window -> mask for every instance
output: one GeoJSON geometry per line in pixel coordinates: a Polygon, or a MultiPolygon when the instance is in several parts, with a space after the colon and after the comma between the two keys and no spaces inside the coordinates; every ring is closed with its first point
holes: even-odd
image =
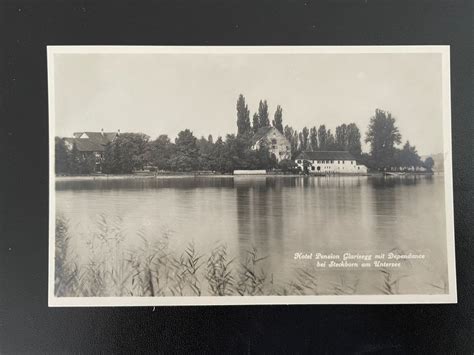
{"type": "Polygon", "coordinates": [[[335,161],[331,160],[331,164],[335,163],[333,162],[335,161]]]}
{"type": "Polygon", "coordinates": [[[274,145],[272,145],[272,149],[276,149],[276,146],[274,145]]]}
{"type": "Polygon", "coordinates": [[[315,168],[314,166],[313,166],[311,166],[311,170],[313,170],[314,172],[315,168]]]}
{"type": "Polygon", "coordinates": [[[297,163],[300,164],[301,164],[301,160],[297,160],[297,163]]]}
{"type": "Polygon", "coordinates": [[[276,144],[277,142],[277,140],[275,139],[273,139],[271,140],[272,144],[276,144]]]}

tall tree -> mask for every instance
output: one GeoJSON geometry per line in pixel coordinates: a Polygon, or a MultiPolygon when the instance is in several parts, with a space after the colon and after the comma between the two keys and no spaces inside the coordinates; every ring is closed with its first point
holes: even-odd
{"type": "Polygon", "coordinates": [[[327,150],[327,133],[325,125],[320,125],[318,131],[318,136],[319,150],[323,151],[327,150]]]}
{"type": "Polygon", "coordinates": [[[330,151],[334,151],[337,150],[337,147],[334,135],[333,134],[329,128],[327,131],[326,148],[326,150],[330,151]]]}
{"type": "Polygon", "coordinates": [[[302,131],[299,135],[300,147],[302,151],[304,151],[308,150],[309,145],[309,141],[308,139],[309,135],[309,131],[307,127],[304,127],[302,131]]]}
{"type": "Polygon", "coordinates": [[[250,113],[247,105],[246,105],[244,96],[241,93],[238,98],[236,107],[237,109],[237,123],[238,133],[239,135],[248,133],[251,129],[250,122],[250,113]]]}
{"type": "Polygon", "coordinates": [[[283,129],[282,110],[281,106],[279,105],[278,105],[274,115],[274,120],[272,121],[273,127],[274,127],[283,134],[284,133],[283,129]]]}
{"type": "Polygon", "coordinates": [[[270,122],[269,118],[268,107],[267,101],[265,99],[264,101],[260,100],[259,105],[258,111],[259,123],[259,127],[265,127],[270,126],[270,122]]]}
{"type": "Polygon", "coordinates": [[[318,149],[318,140],[317,138],[318,132],[316,127],[312,127],[310,130],[309,138],[310,150],[313,151],[317,151],[318,149]]]}
{"type": "Polygon", "coordinates": [[[256,133],[260,127],[260,122],[259,118],[258,113],[254,113],[253,117],[253,121],[252,128],[253,132],[256,133]]]}
{"type": "Polygon", "coordinates": [[[299,140],[298,133],[290,126],[286,125],[284,129],[284,134],[286,138],[290,143],[291,150],[292,154],[292,158],[296,156],[298,153],[298,138],[299,140]]]}
{"type": "Polygon", "coordinates": [[[371,144],[370,152],[376,167],[380,170],[384,170],[392,166],[395,152],[395,145],[401,143],[401,134],[400,134],[397,126],[395,125],[396,121],[394,117],[390,113],[376,108],[375,115],[370,120],[369,126],[366,135],[365,142],[371,144]]]}
{"type": "Polygon", "coordinates": [[[359,129],[355,123],[351,123],[349,124],[348,124],[346,129],[347,141],[347,145],[346,149],[356,158],[360,158],[362,152],[361,145],[361,135],[359,129]]]}
{"type": "Polygon", "coordinates": [[[338,150],[342,150],[343,151],[347,150],[348,146],[347,127],[346,123],[336,127],[335,136],[335,144],[338,150]]]}
{"type": "Polygon", "coordinates": [[[211,169],[215,171],[224,172],[226,171],[226,164],[227,160],[225,148],[225,144],[223,141],[222,137],[219,136],[216,141],[213,147],[213,149],[211,155],[211,169]]]}

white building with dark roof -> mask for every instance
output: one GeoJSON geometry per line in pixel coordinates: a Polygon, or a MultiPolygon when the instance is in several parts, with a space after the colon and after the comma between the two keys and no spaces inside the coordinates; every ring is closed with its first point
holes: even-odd
{"type": "Polygon", "coordinates": [[[349,174],[367,174],[367,167],[356,160],[356,159],[352,154],[347,151],[303,151],[296,157],[295,162],[302,171],[304,171],[304,162],[306,161],[307,168],[309,173],[320,174],[328,173],[349,174]]]}
{"type": "Polygon", "coordinates": [[[291,146],[289,142],[283,134],[274,127],[269,126],[265,127],[259,128],[252,138],[252,149],[256,150],[264,146],[268,149],[270,153],[274,155],[278,162],[285,159],[291,159],[291,146]]]}

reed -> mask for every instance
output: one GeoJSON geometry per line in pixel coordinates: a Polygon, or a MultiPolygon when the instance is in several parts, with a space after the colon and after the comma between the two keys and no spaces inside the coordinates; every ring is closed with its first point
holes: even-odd
{"type": "Polygon", "coordinates": [[[211,252],[207,262],[207,271],[206,278],[209,284],[209,288],[211,295],[220,296],[232,295],[235,281],[231,267],[233,259],[229,259],[227,252],[227,247],[224,245],[217,245],[211,252]]]}
{"type": "MultiPolygon", "coordinates": [[[[69,221],[58,215],[56,220],[55,269],[55,295],[59,297],[82,297],[131,296],[135,297],[152,296],[228,296],[233,295],[248,296],[271,295],[346,295],[359,294],[359,278],[349,279],[345,273],[335,279],[309,266],[294,268],[289,283],[278,279],[278,275],[268,274],[267,256],[261,255],[255,246],[244,251],[238,259],[234,258],[229,254],[227,246],[221,243],[216,245],[207,252],[199,252],[193,242],[189,243],[180,254],[170,248],[171,231],[165,231],[160,235],[150,239],[142,229],[136,232],[138,244],[130,249],[125,247],[122,222],[119,218],[109,219],[104,216],[99,217],[96,228],[87,242],[88,250],[86,259],[80,261],[74,250],[72,239],[68,230],[69,221]]],[[[376,286],[380,293],[390,295],[400,293],[400,279],[407,276],[387,269],[379,269],[381,277],[375,280],[376,286]]],[[[447,282],[430,283],[434,293],[447,292],[447,282]]]]}

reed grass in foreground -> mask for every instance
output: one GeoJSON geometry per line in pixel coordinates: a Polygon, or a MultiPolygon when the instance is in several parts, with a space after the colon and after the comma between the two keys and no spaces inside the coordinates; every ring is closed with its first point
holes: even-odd
{"type": "MultiPolygon", "coordinates": [[[[348,278],[344,272],[335,280],[324,280],[325,272],[318,272],[313,268],[302,267],[293,270],[293,276],[289,282],[275,282],[275,275],[267,272],[265,265],[267,257],[259,254],[256,248],[249,249],[238,259],[230,256],[226,245],[220,243],[206,253],[201,253],[196,250],[194,243],[189,243],[183,252],[178,253],[170,248],[168,232],[163,233],[157,240],[149,241],[143,231],[138,231],[137,235],[141,240],[140,246],[130,249],[124,248],[124,237],[119,219],[111,221],[102,216],[98,221],[96,230],[88,241],[89,253],[86,263],[78,264],[78,257],[74,253],[68,229],[68,222],[59,216],[56,220],[55,247],[55,296],[60,297],[81,297],[168,296],[195,296],[210,295],[214,296],[245,295],[341,295],[364,294],[360,287],[360,278],[348,278]]],[[[398,294],[400,281],[405,276],[386,269],[380,269],[377,273],[379,277],[373,280],[376,284],[375,288],[379,294],[398,294]]],[[[431,284],[434,293],[447,293],[447,288],[445,283],[440,286],[431,284]]]]}

